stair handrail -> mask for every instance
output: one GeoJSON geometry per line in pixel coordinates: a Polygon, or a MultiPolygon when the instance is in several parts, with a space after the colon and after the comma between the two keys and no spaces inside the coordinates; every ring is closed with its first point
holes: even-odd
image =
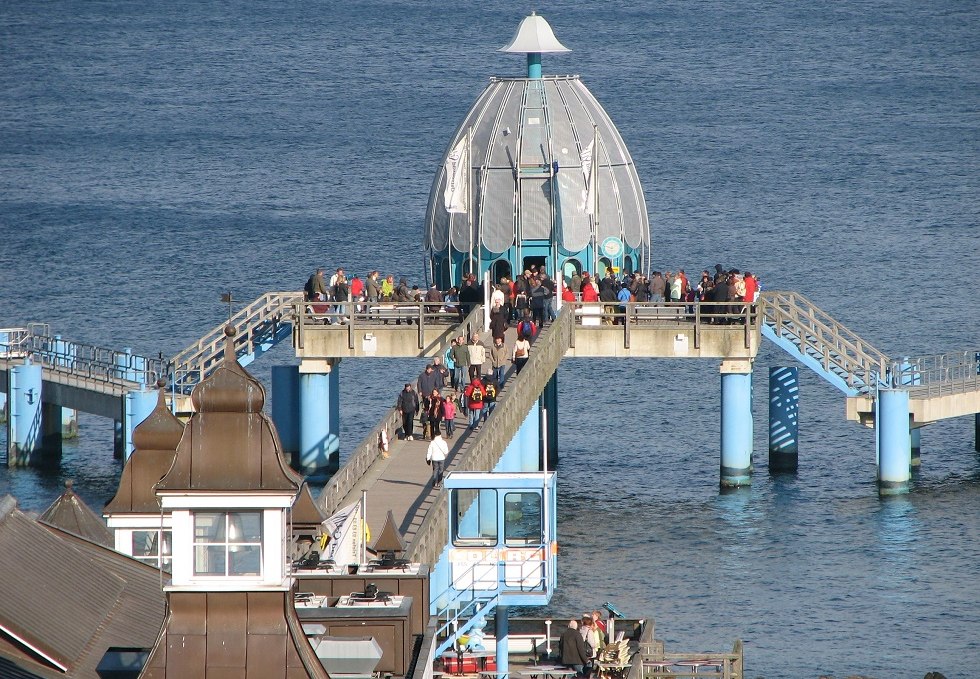
{"type": "Polygon", "coordinates": [[[253,329],[270,321],[291,321],[294,304],[302,301],[302,292],[281,291],[264,293],[234,314],[229,320],[214,327],[193,343],[172,357],[171,368],[175,380],[202,379],[207,375],[208,370],[220,360],[224,350],[225,342],[224,330],[229,324],[236,329],[235,341],[236,351],[244,349],[247,353],[253,338],[253,329]]]}
{"type": "Polygon", "coordinates": [[[980,390],[980,349],[973,349],[901,359],[894,361],[893,368],[897,373],[894,380],[898,385],[909,385],[910,398],[926,398],[980,390]]]}
{"type": "Polygon", "coordinates": [[[889,357],[849,328],[836,320],[804,296],[794,292],[768,291],[760,294],[763,320],[773,328],[777,335],[792,338],[800,352],[821,360],[825,370],[836,373],[851,386],[872,389],[884,378],[892,361],[889,357]]]}

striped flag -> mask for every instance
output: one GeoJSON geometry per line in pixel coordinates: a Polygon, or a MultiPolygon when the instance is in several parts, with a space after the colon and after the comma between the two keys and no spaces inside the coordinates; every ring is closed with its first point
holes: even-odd
{"type": "Polygon", "coordinates": [[[467,213],[468,180],[467,159],[468,135],[465,135],[452,150],[448,157],[445,165],[447,178],[444,194],[444,200],[445,208],[448,213],[467,213]]]}

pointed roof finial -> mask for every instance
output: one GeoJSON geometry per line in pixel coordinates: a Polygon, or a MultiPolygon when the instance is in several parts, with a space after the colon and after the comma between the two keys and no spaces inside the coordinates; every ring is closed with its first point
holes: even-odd
{"type": "Polygon", "coordinates": [[[510,42],[497,51],[508,53],[524,53],[528,54],[535,53],[565,53],[571,51],[557,40],[551,27],[543,17],[533,12],[523,19],[510,42]]]}

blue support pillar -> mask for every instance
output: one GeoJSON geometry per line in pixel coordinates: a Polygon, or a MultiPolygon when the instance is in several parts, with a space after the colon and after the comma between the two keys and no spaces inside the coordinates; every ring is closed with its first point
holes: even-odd
{"type": "Polygon", "coordinates": [[[917,427],[910,430],[911,464],[913,468],[921,466],[921,428],[917,427]]]}
{"type": "Polygon", "coordinates": [[[121,419],[113,420],[113,448],[114,458],[120,460],[124,459],[125,451],[125,438],[124,417],[121,411],[121,419]]]}
{"type": "Polygon", "coordinates": [[[879,494],[884,495],[902,494],[908,492],[911,475],[911,440],[909,431],[909,391],[899,388],[879,388],[876,415],[876,430],[878,446],[878,474],[879,494]]]}
{"type": "Polygon", "coordinates": [[[136,427],[148,417],[157,404],[158,396],[155,390],[141,390],[128,391],[124,398],[123,435],[124,433],[123,450],[124,459],[128,460],[134,451],[133,439],[133,433],[136,427]]]}
{"type": "Polygon", "coordinates": [[[751,462],[753,443],[753,427],[751,401],[751,361],[727,360],[721,364],[721,441],[720,484],[723,488],[729,488],[747,486],[751,484],[751,462]]]}
{"type": "Polygon", "coordinates": [[[10,368],[9,375],[8,458],[8,466],[27,466],[41,448],[42,366],[33,365],[28,358],[24,364],[10,368]]]}
{"type": "Polygon", "coordinates": [[[339,378],[339,358],[332,361],[304,361],[299,370],[299,412],[300,416],[299,449],[299,471],[311,477],[322,477],[339,467],[339,378]]]}
{"type": "Polygon", "coordinates": [[[540,407],[536,401],[532,406],[525,420],[521,426],[515,438],[519,440],[520,452],[520,468],[516,471],[527,472],[540,471],[540,407]]]}
{"type": "Polygon", "coordinates": [[[122,352],[115,355],[116,372],[118,378],[135,382],[136,380],[136,372],[133,368],[133,358],[131,348],[124,348],[122,352]]]}
{"type": "Polygon", "coordinates": [[[541,396],[540,404],[543,409],[543,427],[542,434],[543,448],[542,452],[547,451],[548,458],[547,463],[547,468],[554,471],[558,462],[558,426],[557,422],[558,410],[558,379],[556,371],[549,380],[541,396]]]}
{"type": "Polygon", "coordinates": [[[798,367],[770,367],[769,376],[769,466],[770,472],[796,472],[798,467],[798,422],[799,400],[798,367]]]}
{"type": "Polygon", "coordinates": [[[527,53],[527,67],[528,79],[541,79],[542,75],[541,53],[527,53]]]}
{"type": "Polygon", "coordinates": [[[272,366],[271,384],[272,392],[271,415],[280,437],[284,452],[295,468],[298,464],[299,443],[300,439],[299,394],[299,377],[298,366],[290,365],[272,366]]]}
{"type": "Polygon", "coordinates": [[[509,673],[509,621],[508,617],[509,607],[498,605],[495,610],[496,650],[496,673],[509,673]]]}

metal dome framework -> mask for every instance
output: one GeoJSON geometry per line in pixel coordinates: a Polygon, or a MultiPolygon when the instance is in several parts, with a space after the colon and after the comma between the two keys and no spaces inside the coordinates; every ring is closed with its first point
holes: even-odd
{"type": "Polygon", "coordinates": [[[427,212],[424,245],[432,279],[443,287],[456,282],[464,273],[491,271],[493,278],[523,270],[530,263],[543,264],[549,272],[583,270],[604,273],[604,265],[627,271],[640,269],[650,258],[650,231],[643,191],[629,151],[611,119],[578,76],[545,76],[541,78],[492,78],[453,136],[431,188],[427,212]],[[467,166],[470,196],[464,213],[448,213],[443,200],[450,152],[470,134],[467,166]],[[587,182],[581,154],[594,141],[596,200],[591,206],[587,200],[587,182]]]}

